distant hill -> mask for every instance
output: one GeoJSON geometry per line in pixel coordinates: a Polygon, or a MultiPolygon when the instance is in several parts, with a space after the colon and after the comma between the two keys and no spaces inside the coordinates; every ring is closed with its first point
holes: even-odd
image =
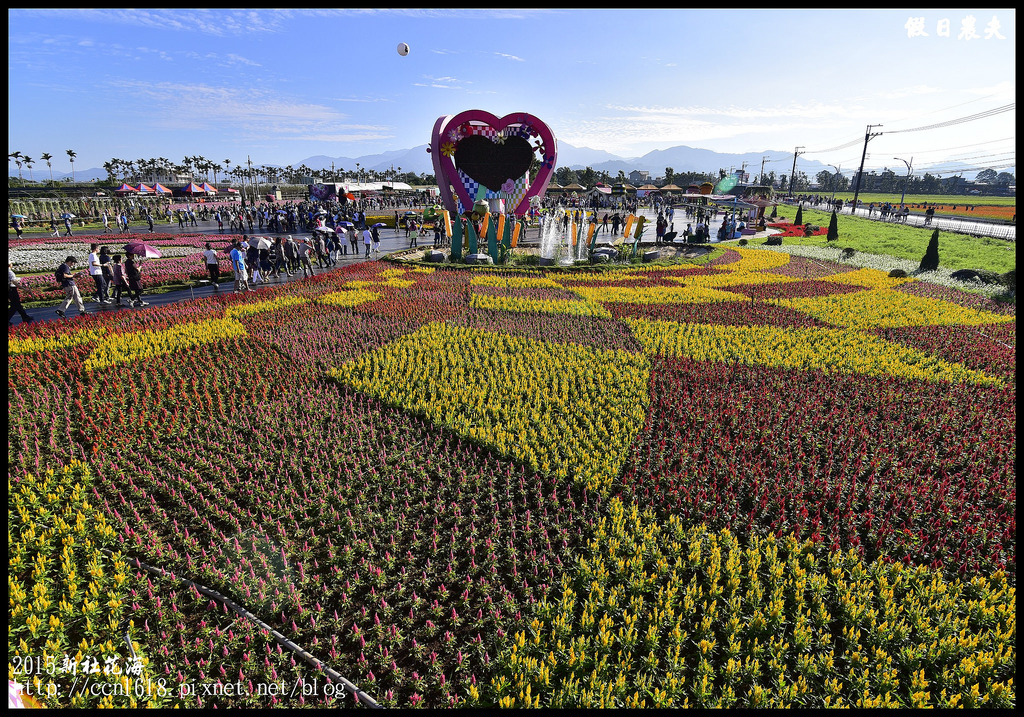
{"type": "MultiPolygon", "coordinates": [[[[606,171],[614,177],[620,170],[628,174],[634,170],[648,171],[652,178],[663,176],[665,168],[671,167],[674,172],[700,172],[717,173],[719,169],[740,170],[745,164],[747,172],[754,176],[760,172],[762,157],[768,157],[764,167],[766,173],[774,171],[777,177],[789,174],[792,168],[793,151],[771,150],[749,153],[723,153],[682,145],[649,152],[639,157],[625,158],[603,150],[576,146],[560,141],[557,166],[578,170],[590,167],[597,171],[606,171]]],[[[411,148],[355,157],[315,155],[293,163],[292,167],[305,165],[314,170],[330,169],[333,160],[335,169],[352,176],[358,163],[360,168],[382,172],[392,169],[419,174],[433,174],[431,155],[426,152],[427,144],[411,148]]],[[[951,162],[942,164],[941,176],[946,177],[961,174],[966,180],[974,180],[979,170],[969,165],[951,162]]],[[[796,165],[812,179],[822,170],[833,171],[829,165],[801,156],[796,165]]],[[[75,169],[74,176],[77,181],[105,180],[108,172],[101,168],[75,169]]],[[[31,175],[38,181],[48,180],[50,176],[48,169],[35,166],[31,175]]],[[[53,171],[53,180],[60,181],[72,176],[72,172],[53,171]]],[[[889,167],[899,174],[906,172],[902,165],[889,167]]],[[[18,177],[17,167],[11,164],[9,176],[18,177]]],[[[923,174],[928,168],[915,169],[915,174],[923,174]]],[[[27,179],[30,175],[24,167],[21,174],[27,179]]],[[[1015,168],[999,169],[1015,174],[1015,168]]],[[[853,166],[843,170],[848,177],[853,166]]]]}

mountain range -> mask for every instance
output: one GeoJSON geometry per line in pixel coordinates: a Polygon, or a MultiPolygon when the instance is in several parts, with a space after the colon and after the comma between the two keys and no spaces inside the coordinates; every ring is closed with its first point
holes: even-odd
{"type": "MultiPolygon", "coordinates": [[[[665,169],[671,167],[674,173],[691,172],[718,173],[720,168],[727,171],[744,169],[753,177],[760,173],[763,159],[765,173],[774,171],[777,177],[790,174],[793,158],[792,151],[770,150],[746,153],[724,153],[681,145],[661,150],[654,150],[638,157],[625,158],[603,150],[575,146],[559,141],[557,166],[580,170],[590,167],[596,171],[606,171],[614,178],[621,169],[626,175],[635,170],[648,171],[652,180],[664,176],[665,169]]],[[[355,157],[314,155],[293,163],[292,167],[306,166],[314,170],[331,169],[342,170],[351,177],[358,166],[363,169],[385,172],[392,169],[419,174],[434,174],[431,155],[426,150],[428,145],[424,144],[411,148],[355,157]]],[[[812,182],[820,170],[833,171],[831,166],[802,156],[797,159],[797,170],[805,172],[812,182]]],[[[979,170],[969,165],[952,162],[944,164],[943,176],[951,176],[957,166],[965,179],[973,180],[979,170]]],[[[107,178],[107,172],[101,168],[76,169],[74,175],[80,182],[107,178]]],[[[62,180],[72,174],[53,171],[54,180],[62,180]]],[[[18,176],[17,167],[10,166],[9,176],[18,176]]],[[[902,166],[889,168],[901,175],[904,170],[902,166]]],[[[48,173],[40,174],[36,168],[39,179],[48,178],[48,173]]],[[[1000,171],[1015,172],[1015,167],[1000,171]]],[[[848,177],[852,168],[848,168],[844,172],[848,177]]]]}
{"type": "MultiPolygon", "coordinates": [[[[654,150],[638,157],[625,158],[603,150],[574,146],[565,142],[558,142],[557,166],[580,170],[590,167],[596,171],[606,171],[614,178],[621,169],[626,175],[635,170],[648,171],[652,180],[664,176],[665,168],[671,168],[675,173],[692,172],[718,173],[719,169],[747,171],[753,178],[760,174],[764,157],[764,173],[775,172],[776,177],[789,174],[793,165],[793,152],[778,150],[743,153],[724,153],[682,145],[660,150],[654,150]]],[[[413,148],[353,158],[318,155],[307,158],[292,166],[306,165],[312,169],[329,169],[333,160],[335,168],[343,168],[348,172],[354,172],[357,161],[361,168],[383,172],[393,169],[420,174],[433,174],[433,164],[424,144],[413,148]]],[[[797,161],[797,170],[806,173],[812,182],[820,171],[834,171],[830,165],[800,156],[797,161]]],[[[961,172],[965,179],[973,180],[979,170],[969,165],[950,162],[944,164],[943,177],[961,172]]],[[[889,167],[901,176],[905,167],[889,167]]],[[[849,177],[853,168],[847,168],[843,173],[849,177]]],[[[1013,168],[999,171],[1015,172],[1013,168]]]]}

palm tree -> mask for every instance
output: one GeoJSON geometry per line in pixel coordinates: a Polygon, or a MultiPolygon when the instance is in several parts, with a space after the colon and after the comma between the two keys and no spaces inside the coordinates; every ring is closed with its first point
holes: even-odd
{"type": "Polygon", "coordinates": [[[171,163],[169,159],[160,156],[157,160],[159,169],[165,181],[169,180],[168,179],[167,175],[170,171],[169,167],[171,163]]]}
{"type": "Polygon", "coordinates": [[[225,165],[225,170],[226,176],[230,170],[231,159],[226,159],[221,162],[225,165]]]}
{"type": "Polygon", "coordinates": [[[75,158],[78,154],[73,150],[69,149],[65,151],[69,158],[71,163],[72,173],[72,182],[75,183],[74,162],[75,158]]]}
{"type": "Polygon", "coordinates": [[[22,160],[29,169],[30,171],[30,182],[34,182],[32,171],[32,167],[34,162],[34,159],[26,155],[22,160]]]}
{"type": "Polygon", "coordinates": [[[107,172],[108,176],[108,180],[113,184],[116,180],[116,172],[117,166],[114,161],[117,161],[112,159],[107,161],[102,164],[102,168],[107,172]]]}
{"type": "Polygon", "coordinates": [[[51,154],[43,152],[41,156],[42,159],[46,162],[50,172],[50,184],[54,183],[53,182],[52,171],[52,166],[51,162],[52,156],[51,154]]]}
{"type": "Polygon", "coordinates": [[[13,159],[17,165],[19,170],[19,179],[23,179],[21,171],[22,165],[22,156],[20,151],[16,151],[9,154],[9,160],[13,159]]]}

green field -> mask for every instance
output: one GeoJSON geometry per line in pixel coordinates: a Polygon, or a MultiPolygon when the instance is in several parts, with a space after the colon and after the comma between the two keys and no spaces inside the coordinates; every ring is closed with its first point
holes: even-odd
{"type": "MultiPolygon", "coordinates": [[[[918,262],[923,256],[934,229],[880,222],[862,218],[838,215],[839,239],[834,242],[827,242],[824,236],[785,238],[784,243],[813,246],[836,246],[872,254],[886,255],[918,262]]],[[[940,266],[953,270],[969,268],[1003,273],[1015,268],[1015,243],[988,237],[978,237],[940,231],[939,242],[940,266]]],[[[803,221],[822,226],[828,226],[831,213],[803,208],[803,221]]],[[[796,208],[782,207],[779,216],[791,221],[795,220],[796,208]]]]}
{"type": "MultiPolygon", "coordinates": [[[[969,204],[974,205],[1015,206],[1015,197],[974,195],[905,195],[904,204],[919,204],[923,203],[960,205],[969,204]]],[[[887,193],[860,192],[857,199],[866,203],[900,203],[901,192],[887,193]]],[[[836,198],[847,202],[852,200],[855,195],[852,191],[834,193],[836,198]]],[[[831,197],[831,193],[825,192],[827,194],[831,197]]]]}

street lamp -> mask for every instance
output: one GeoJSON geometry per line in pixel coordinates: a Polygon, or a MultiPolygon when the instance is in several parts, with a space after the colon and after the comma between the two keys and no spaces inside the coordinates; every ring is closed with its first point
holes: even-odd
{"type": "Polygon", "coordinates": [[[830,164],[828,165],[836,170],[836,176],[833,181],[832,201],[834,202],[834,198],[836,187],[837,182],[838,184],[838,179],[841,172],[840,166],[832,165],[830,164]]]}
{"type": "Polygon", "coordinates": [[[907,187],[912,170],[912,162],[913,158],[910,159],[910,162],[901,158],[895,157],[893,158],[897,160],[902,161],[906,164],[908,171],[907,177],[906,177],[900,203],[901,205],[903,204],[907,187]]]}

